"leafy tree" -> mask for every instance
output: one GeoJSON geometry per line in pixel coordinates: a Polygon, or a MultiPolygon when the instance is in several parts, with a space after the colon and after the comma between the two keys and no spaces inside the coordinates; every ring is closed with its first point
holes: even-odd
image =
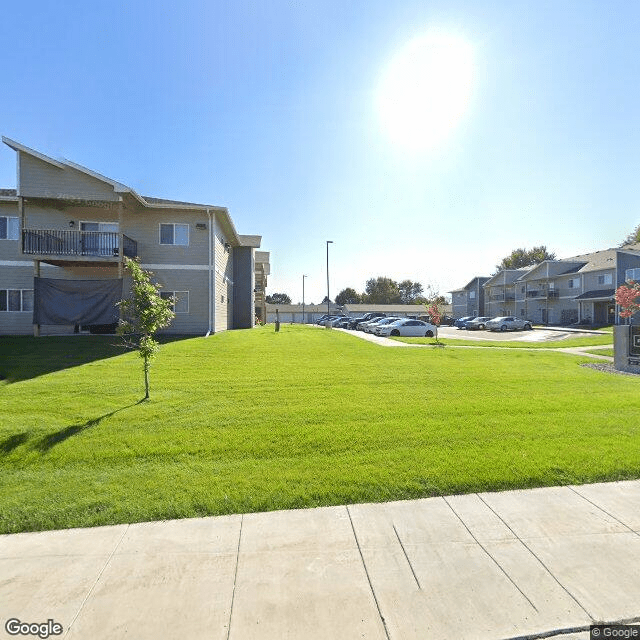
{"type": "Polygon", "coordinates": [[[287,294],[283,293],[274,293],[266,296],[265,301],[271,304],[291,304],[291,298],[287,294]]]}
{"type": "Polygon", "coordinates": [[[557,254],[548,252],[546,246],[542,245],[530,249],[522,248],[518,248],[512,251],[509,255],[502,259],[501,263],[496,266],[495,274],[506,269],[517,269],[535,265],[547,260],[555,260],[557,254]]]}
{"type": "Polygon", "coordinates": [[[410,280],[404,280],[397,285],[400,293],[400,301],[404,304],[412,304],[415,302],[419,302],[424,291],[422,285],[418,282],[413,282],[410,280]]]}
{"type": "Polygon", "coordinates": [[[355,304],[360,303],[362,298],[361,294],[357,293],[353,288],[347,287],[338,294],[335,299],[336,304],[341,306],[347,304],[355,304]]]}
{"type": "Polygon", "coordinates": [[[152,273],[141,268],[138,260],[133,260],[125,257],[124,264],[132,279],[131,291],[133,297],[121,300],[118,304],[121,312],[121,318],[117,333],[122,336],[126,346],[137,350],[144,363],[145,399],[149,399],[149,372],[151,361],[159,349],[159,344],[155,339],[156,332],[170,325],[175,315],[172,308],[175,301],[171,298],[162,298],[159,293],[160,285],[156,283],[152,283],[150,277],[152,273]]]}
{"type": "Polygon", "coordinates": [[[638,225],[626,238],[621,244],[620,246],[623,246],[631,244],[640,243],[640,225],[638,225]]]}
{"type": "Polygon", "coordinates": [[[365,292],[363,302],[374,304],[397,304],[401,302],[401,294],[397,283],[389,277],[378,277],[367,280],[365,288],[365,292]]]}
{"type": "Polygon", "coordinates": [[[631,318],[636,312],[640,310],[640,304],[638,300],[640,296],[640,283],[634,281],[630,281],[620,286],[616,291],[615,296],[616,303],[622,308],[619,314],[621,318],[631,318]]]}
{"type": "Polygon", "coordinates": [[[435,336],[435,340],[436,344],[440,344],[438,337],[438,328],[441,324],[442,316],[438,303],[434,302],[435,303],[427,304],[425,305],[426,309],[431,321],[434,325],[436,329],[435,336]]]}

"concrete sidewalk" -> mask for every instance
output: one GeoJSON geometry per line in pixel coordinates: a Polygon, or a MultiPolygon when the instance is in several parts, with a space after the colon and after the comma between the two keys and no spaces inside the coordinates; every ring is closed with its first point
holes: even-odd
{"type": "Polygon", "coordinates": [[[364,639],[389,640],[538,638],[587,639],[590,622],[640,621],[640,480],[625,482],[453,496],[380,504],[367,504],[0,536],[0,637],[9,638],[4,626],[11,617],[27,623],[54,621],[63,626],[63,638],[100,640],[135,639],[331,640],[364,639]]]}

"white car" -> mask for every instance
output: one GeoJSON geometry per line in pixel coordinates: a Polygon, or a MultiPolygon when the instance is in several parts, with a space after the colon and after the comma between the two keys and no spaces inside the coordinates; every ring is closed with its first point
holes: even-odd
{"type": "Polygon", "coordinates": [[[499,331],[532,330],[532,323],[526,320],[511,316],[507,317],[500,317],[494,318],[486,322],[486,329],[492,331],[499,331]]]}
{"type": "Polygon", "coordinates": [[[378,335],[383,336],[422,337],[433,337],[437,330],[436,326],[429,323],[418,320],[408,319],[401,319],[380,328],[378,335]]]}
{"type": "Polygon", "coordinates": [[[378,324],[386,319],[386,317],[378,317],[373,319],[368,322],[361,325],[365,333],[373,333],[378,324]]]}
{"type": "Polygon", "coordinates": [[[372,327],[372,333],[375,335],[380,335],[380,330],[385,326],[402,319],[398,317],[388,317],[382,319],[378,322],[372,327]]]}

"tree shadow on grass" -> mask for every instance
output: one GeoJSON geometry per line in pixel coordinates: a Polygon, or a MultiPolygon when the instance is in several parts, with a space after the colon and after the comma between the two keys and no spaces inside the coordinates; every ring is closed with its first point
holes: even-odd
{"type": "MultiPolygon", "coordinates": [[[[81,424],[70,425],[60,430],[41,437],[32,444],[32,448],[41,452],[46,453],[55,446],[84,431],[98,425],[104,420],[124,410],[138,405],[146,401],[144,397],[141,400],[102,415],[96,418],[93,418],[81,424]]],[[[20,436],[25,434],[16,434],[20,436]]]]}
{"type": "Polygon", "coordinates": [[[30,431],[25,431],[25,432],[14,434],[6,438],[0,442],[0,455],[7,455],[15,449],[26,442],[30,436],[30,431]]]}
{"type": "MultiPolygon", "coordinates": [[[[130,350],[122,344],[120,337],[113,335],[81,335],[71,336],[53,336],[38,338],[26,336],[5,336],[0,343],[0,379],[7,385],[61,370],[83,365],[92,362],[121,355],[130,350]]],[[[157,337],[161,344],[192,338],[196,336],[161,335],[157,337]]]]}

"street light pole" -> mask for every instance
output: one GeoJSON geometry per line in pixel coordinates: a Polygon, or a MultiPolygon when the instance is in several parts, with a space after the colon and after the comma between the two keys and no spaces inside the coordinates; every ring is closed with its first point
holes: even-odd
{"type": "Polygon", "coordinates": [[[302,279],[302,323],[305,324],[305,278],[308,276],[303,274],[302,279]]]}
{"type": "Polygon", "coordinates": [[[333,243],[333,241],[326,241],[327,266],[326,271],[327,269],[327,315],[330,316],[330,306],[329,283],[329,244],[333,243]]]}

